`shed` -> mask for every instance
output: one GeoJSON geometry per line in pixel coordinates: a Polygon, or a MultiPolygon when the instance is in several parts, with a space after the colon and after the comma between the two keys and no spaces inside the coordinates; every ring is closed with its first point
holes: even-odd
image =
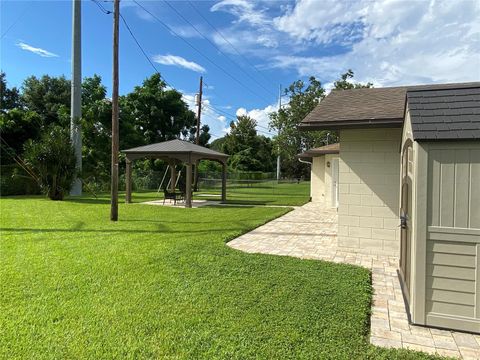
{"type": "Polygon", "coordinates": [[[191,193],[192,177],[192,165],[197,164],[201,160],[211,160],[216,161],[222,164],[222,202],[226,202],[226,181],[227,163],[228,155],[185,141],[176,139],[129,149],[123,151],[126,155],[126,202],[130,204],[132,191],[131,170],[131,165],[134,160],[141,158],[146,158],[161,159],[169,163],[171,170],[171,183],[173,187],[172,191],[175,191],[176,177],[175,164],[184,162],[186,166],[186,192],[185,207],[192,207],[191,193]]]}
{"type": "Polygon", "coordinates": [[[441,89],[411,89],[407,91],[401,150],[400,214],[401,218],[400,254],[400,277],[412,321],[417,324],[476,332],[480,332],[480,83],[469,86],[441,89]]]}
{"type": "Polygon", "coordinates": [[[331,144],[311,149],[297,155],[300,161],[305,161],[311,163],[311,170],[310,193],[311,201],[325,204],[328,207],[338,207],[339,191],[338,180],[339,182],[339,158],[340,144],[338,143],[331,144]]]}

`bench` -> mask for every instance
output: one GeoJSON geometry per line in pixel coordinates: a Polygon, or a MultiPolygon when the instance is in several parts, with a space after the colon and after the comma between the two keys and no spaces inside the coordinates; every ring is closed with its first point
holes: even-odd
{"type": "Polygon", "coordinates": [[[169,199],[174,201],[174,205],[176,205],[176,203],[177,199],[182,200],[183,200],[183,198],[182,194],[175,192],[171,192],[166,189],[164,189],[164,197],[163,204],[165,204],[165,200],[169,199]]]}

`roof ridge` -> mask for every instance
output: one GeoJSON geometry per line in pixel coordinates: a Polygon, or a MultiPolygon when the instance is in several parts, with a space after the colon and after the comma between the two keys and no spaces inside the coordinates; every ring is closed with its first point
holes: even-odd
{"type": "Polygon", "coordinates": [[[480,86],[480,82],[460,82],[456,83],[442,83],[420,84],[407,85],[393,86],[388,86],[365,88],[339,89],[332,89],[331,92],[354,91],[361,91],[384,90],[404,90],[408,91],[429,90],[438,90],[444,87],[449,89],[478,87],[480,86]]]}

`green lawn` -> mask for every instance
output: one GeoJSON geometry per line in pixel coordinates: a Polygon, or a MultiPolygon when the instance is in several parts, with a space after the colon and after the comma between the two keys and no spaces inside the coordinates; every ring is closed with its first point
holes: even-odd
{"type": "Polygon", "coordinates": [[[112,223],[108,220],[109,206],[107,199],[84,199],[54,202],[41,198],[12,197],[1,199],[0,280],[0,358],[49,359],[167,358],[182,359],[248,359],[295,359],[310,358],[359,359],[363,358],[402,359],[430,358],[419,353],[379,349],[368,344],[368,322],[371,297],[370,275],[367,270],[354,266],[276,256],[246,254],[224,246],[226,241],[289,210],[283,208],[241,207],[185,209],[166,208],[136,204],[120,205],[120,222],[112,223]]]}
{"type": "MultiPolygon", "coordinates": [[[[299,183],[278,183],[275,181],[267,181],[269,182],[254,183],[249,186],[245,184],[231,183],[229,182],[227,186],[227,203],[231,204],[250,205],[274,205],[299,206],[304,204],[309,201],[310,195],[310,182],[303,181],[299,183]]],[[[217,187],[205,187],[201,186],[198,192],[194,193],[194,199],[203,200],[220,200],[221,189],[217,187]]],[[[154,191],[133,191],[133,202],[139,202],[163,198],[163,193],[154,191]]]]}

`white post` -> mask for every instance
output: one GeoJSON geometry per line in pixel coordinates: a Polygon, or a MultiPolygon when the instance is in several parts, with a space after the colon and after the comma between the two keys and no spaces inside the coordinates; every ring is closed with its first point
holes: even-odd
{"type": "MultiPolygon", "coordinates": [[[[72,15],[72,68],[71,91],[71,140],[75,150],[76,164],[77,171],[81,173],[82,165],[82,139],[80,119],[82,115],[81,102],[82,79],[81,70],[81,0],[73,0],[72,15]]],[[[73,182],[70,194],[76,196],[82,195],[82,184],[80,178],[76,177],[73,182]]]]}
{"type": "MultiPolygon", "coordinates": [[[[277,174],[276,172],[277,183],[280,179],[280,173],[281,161],[280,154],[278,154],[277,159],[277,174]]],[[[281,108],[281,96],[282,98],[281,91],[281,83],[279,86],[279,105],[278,112],[280,112],[281,108]]],[[[278,137],[280,134],[280,127],[278,130],[278,137]]],[[[279,153],[280,152],[280,148],[278,148],[279,153]]]]}

